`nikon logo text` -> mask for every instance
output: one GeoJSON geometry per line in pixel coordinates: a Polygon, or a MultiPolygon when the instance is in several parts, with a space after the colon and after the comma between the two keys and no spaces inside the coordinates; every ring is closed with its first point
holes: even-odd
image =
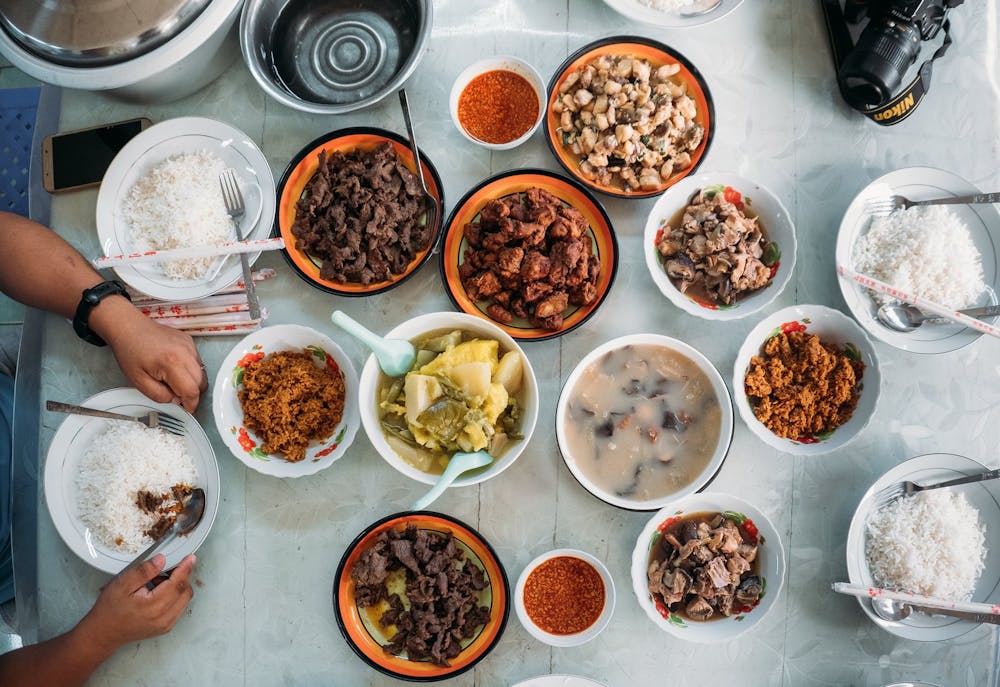
{"type": "Polygon", "coordinates": [[[892,107],[874,115],[875,121],[883,121],[893,119],[900,117],[911,109],[914,105],[915,100],[912,91],[901,101],[892,107]]]}

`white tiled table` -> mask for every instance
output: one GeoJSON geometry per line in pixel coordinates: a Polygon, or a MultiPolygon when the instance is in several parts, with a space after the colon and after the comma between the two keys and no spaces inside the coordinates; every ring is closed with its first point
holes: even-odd
{"type": "MultiPolygon", "coordinates": [[[[582,491],[557,456],[552,412],[563,380],[584,353],[616,335],[645,331],[668,333],[698,346],[729,379],[737,348],[758,317],[715,325],[682,313],[656,293],[640,254],[640,235],[651,202],[602,198],[617,231],[623,259],[609,299],[592,321],[564,339],[525,346],[539,376],[543,411],[529,448],[512,468],[488,484],[447,493],[435,506],[477,527],[497,550],[513,583],[531,557],[563,545],[591,551],[607,563],[616,581],[619,601],[613,620],[601,636],[584,647],[554,650],[531,639],[512,615],[501,642],[483,662],[449,684],[503,686],[538,674],[574,672],[620,687],[680,682],[687,685],[875,686],[906,679],[969,687],[995,684],[997,652],[994,632],[983,627],[953,642],[926,644],[900,640],[870,624],[854,600],[830,593],[829,582],[846,578],[843,541],[858,498],[880,473],[908,457],[932,451],[956,452],[995,466],[1000,410],[1000,342],[985,339],[954,354],[917,357],[877,343],[886,383],[873,423],[852,446],[821,458],[799,459],[774,452],[738,422],[730,455],[712,489],[740,494],[766,512],[779,528],[789,561],[785,590],[771,614],[742,640],[721,646],[688,645],[661,633],[644,617],[630,591],[629,553],[648,515],[615,510],[582,491]]],[[[831,258],[839,217],[858,189],[888,170],[921,163],[952,170],[988,191],[999,187],[997,3],[971,2],[953,12],[956,46],[937,67],[931,96],[905,124],[881,129],[847,109],[837,93],[819,4],[797,0],[749,0],[729,17],[700,29],[660,30],[631,23],[596,0],[438,0],[430,50],[407,87],[419,139],[443,176],[447,210],[475,182],[494,172],[527,165],[558,169],[540,134],[515,151],[490,153],[465,141],[453,128],[446,109],[451,82],[467,63],[489,54],[518,54],[549,76],[566,55],[595,37],[643,33],[669,43],[694,62],[709,82],[718,112],[715,141],[702,170],[732,170],[761,181],[784,199],[798,226],[799,256],[793,281],[767,312],[794,303],[820,303],[843,309],[831,258]]],[[[349,649],[336,627],[331,602],[332,575],[347,543],[368,524],[411,503],[424,489],[387,466],[361,432],[347,458],[314,477],[282,481],[245,469],[218,440],[207,395],[196,415],[212,437],[223,477],[223,499],[212,534],[199,553],[195,600],[170,636],[123,649],[95,675],[94,685],[396,685],[365,665],[349,649]]],[[[395,97],[352,116],[323,117],[298,113],[268,100],[239,62],[212,86],[180,102],[156,107],[132,106],[87,93],[65,93],[61,121],[64,130],[146,114],[158,121],[181,115],[202,115],[232,122],[260,143],[277,177],[299,147],[326,131],[365,123],[404,131],[395,97]]],[[[257,264],[277,268],[281,276],[259,288],[273,323],[306,323],[337,338],[360,370],[366,353],[332,328],[327,316],[336,307],[381,331],[414,314],[450,308],[433,261],[397,291],[360,301],[334,298],[303,284],[273,253],[257,264]]],[[[84,613],[107,578],[77,559],[62,543],[42,506],[39,521],[41,633],[48,637],[66,629],[84,613]]],[[[47,321],[42,397],[76,400],[124,382],[109,353],[79,343],[65,322],[52,317],[47,321]]],[[[59,196],[53,203],[53,225],[88,255],[97,255],[93,191],[59,196]]],[[[211,378],[234,340],[199,341],[211,378]]],[[[42,413],[42,450],[61,418],[42,413]]]]}

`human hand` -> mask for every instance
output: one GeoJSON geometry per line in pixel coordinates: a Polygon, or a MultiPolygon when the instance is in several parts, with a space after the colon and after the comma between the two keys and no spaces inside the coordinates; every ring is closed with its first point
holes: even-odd
{"type": "Polygon", "coordinates": [[[163,403],[179,402],[186,410],[193,412],[197,407],[201,393],[207,390],[208,382],[201,360],[192,338],[184,332],[166,327],[143,315],[128,303],[118,312],[114,318],[106,317],[98,334],[109,344],[122,371],[135,387],[152,400],[163,403]]]}
{"type": "Polygon", "coordinates": [[[186,556],[171,573],[170,577],[151,590],[145,585],[157,578],[165,564],[165,556],[158,554],[139,566],[116,577],[104,587],[94,606],[81,622],[79,628],[91,641],[100,643],[109,655],[125,644],[164,634],[171,630],[193,596],[190,578],[196,559],[193,554],[186,556]]]}

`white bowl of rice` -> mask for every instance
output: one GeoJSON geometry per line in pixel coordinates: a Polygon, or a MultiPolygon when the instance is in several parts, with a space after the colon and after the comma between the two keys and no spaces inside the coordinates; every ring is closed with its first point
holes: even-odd
{"type": "Polygon", "coordinates": [[[735,10],[744,0],[604,0],[605,4],[630,19],[663,28],[680,28],[705,24],[720,19],[735,10]],[[714,9],[706,10],[714,5],[714,9]]]}
{"type": "Polygon", "coordinates": [[[194,418],[179,406],[152,402],[135,389],[118,387],[85,399],[81,405],[139,417],[153,409],[183,421],[183,437],[147,428],[138,422],[118,421],[74,415],[66,417],[54,435],[47,454],[44,481],[46,502],[54,525],[67,546],[86,563],[115,575],[154,540],[147,533],[166,510],[177,503],[171,488],[181,485],[205,490],[206,508],[202,520],[188,536],[177,538],[163,548],[168,570],[199,548],[211,530],[220,500],[220,480],[217,462],[207,435],[194,418]],[[162,501],[152,514],[136,502],[141,490],[162,501]]]}
{"type": "MultiPolygon", "coordinates": [[[[239,223],[245,239],[266,238],[270,232],[275,208],[275,184],[268,163],[254,141],[230,125],[205,118],[188,117],[169,120],[153,126],[133,138],[112,161],[99,190],[97,206],[97,228],[102,250],[109,255],[215,244],[237,239],[232,222],[224,205],[219,179],[224,170],[234,169],[245,201],[245,213],[239,223]]],[[[144,263],[115,267],[116,274],[133,288],[162,300],[192,300],[207,296],[231,284],[242,276],[239,259],[233,256],[144,263]]],[[[251,263],[260,255],[250,254],[251,263]]]]}
{"type": "MultiPolygon", "coordinates": [[[[985,472],[988,468],[975,460],[952,454],[929,454],[910,459],[894,467],[880,477],[862,497],[850,524],[846,547],[848,575],[852,583],[867,586],[888,586],[926,595],[994,604],[1000,603],[1000,483],[994,480],[923,492],[880,508],[876,505],[878,492],[906,480],[927,484],[985,472]]],[[[892,634],[912,640],[937,641],[952,639],[975,629],[980,623],[953,617],[931,616],[916,612],[900,622],[889,622],[875,614],[868,599],[859,599],[860,606],[873,622],[892,634]]]]}

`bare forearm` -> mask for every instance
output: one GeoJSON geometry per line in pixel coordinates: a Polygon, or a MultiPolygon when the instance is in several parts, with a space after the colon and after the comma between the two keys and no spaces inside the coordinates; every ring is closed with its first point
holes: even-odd
{"type": "Polygon", "coordinates": [[[35,222],[13,214],[0,212],[0,255],[4,256],[5,265],[0,271],[0,289],[9,296],[25,304],[50,311],[66,317],[72,317],[83,290],[102,281],[102,277],[72,246],[51,230],[35,222]]]}
{"type": "Polygon", "coordinates": [[[0,683],[7,687],[33,687],[39,685],[57,685],[71,687],[83,684],[100,664],[112,654],[113,650],[103,646],[96,638],[86,636],[86,630],[78,626],[69,632],[44,642],[19,649],[0,656],[0,683]]]}

